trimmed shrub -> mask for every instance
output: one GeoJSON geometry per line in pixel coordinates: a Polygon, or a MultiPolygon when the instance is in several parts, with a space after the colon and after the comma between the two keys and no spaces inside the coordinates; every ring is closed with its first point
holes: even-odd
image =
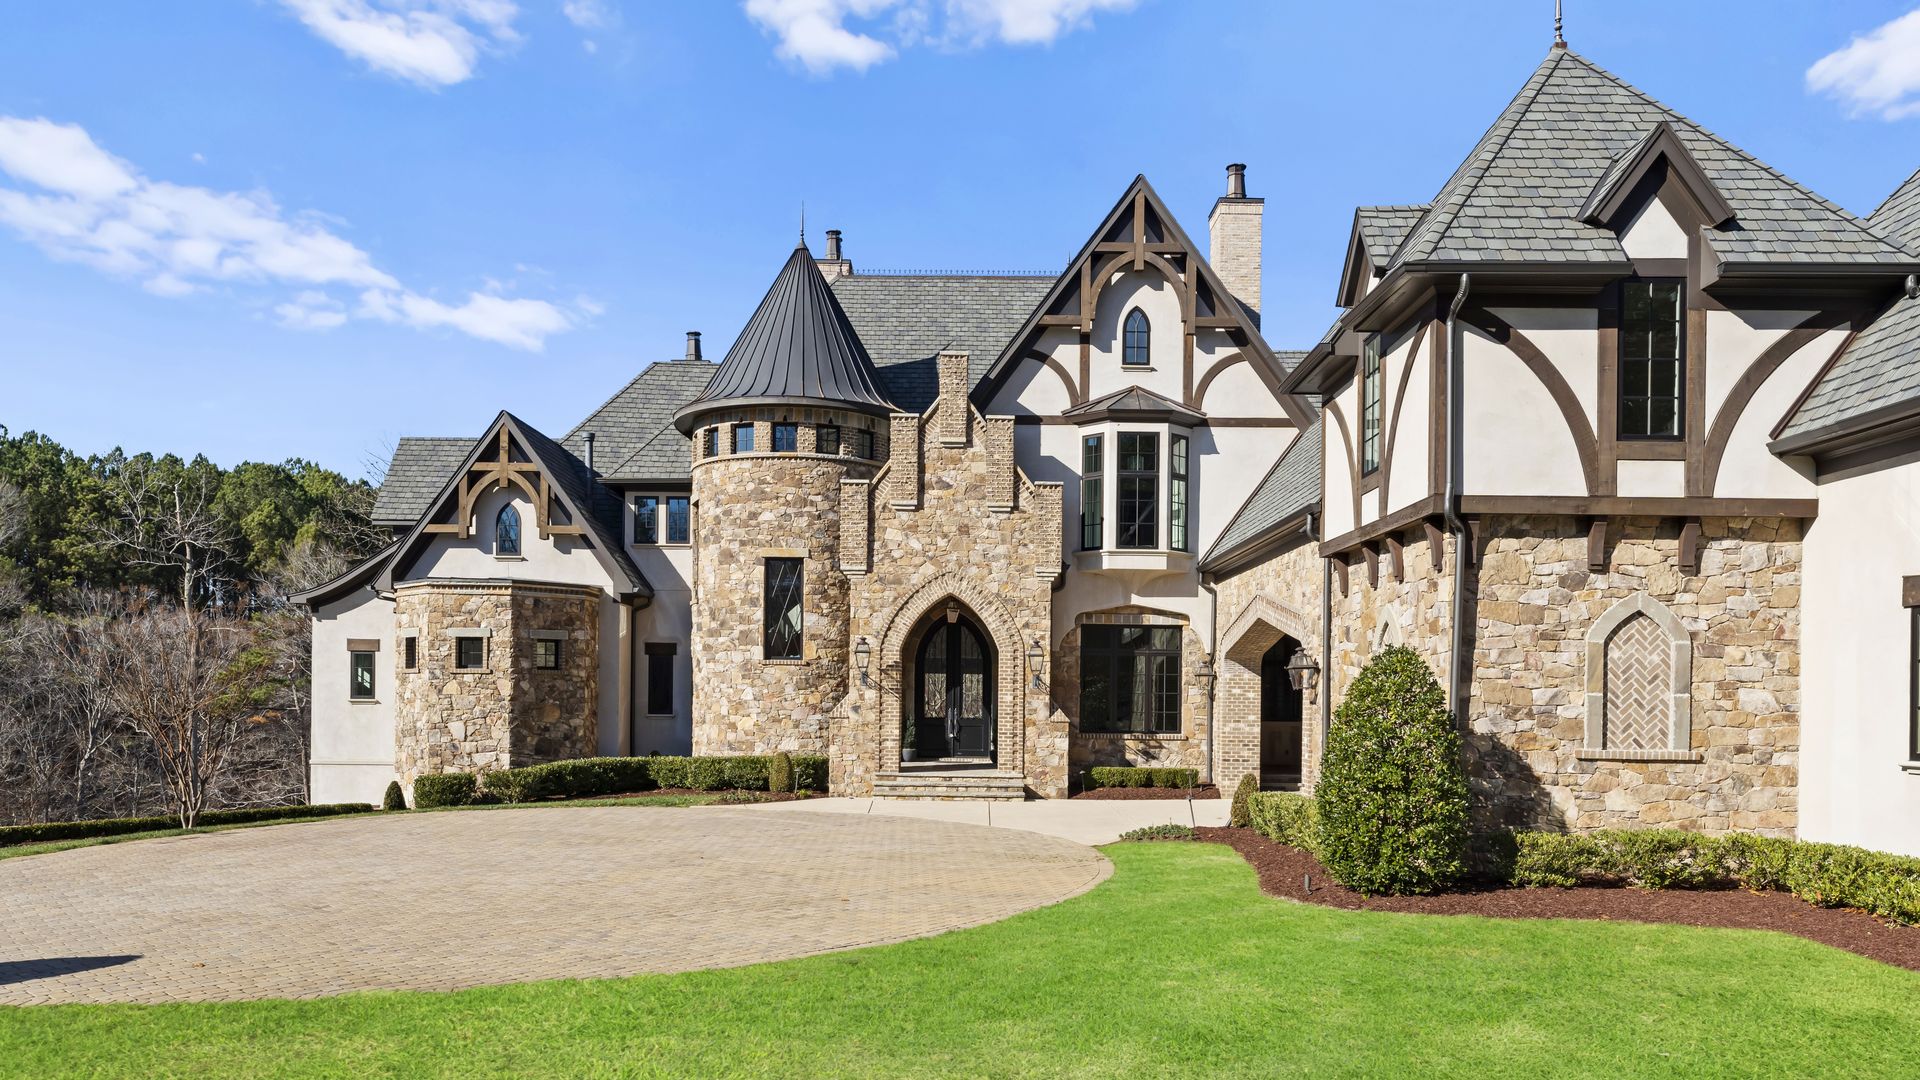
{"type": "Polygon", "coordinates": [[[1411,649],[1397,645],[1384,650],[1365,667],[1347,691],[1329,735],[1317,796],[1320,829],[1315,851],[1330,873],[1345,886],[1367,895],[1429,893],[1458,881],[1465,873],[1468,842],[1468,790],[1462,766],[1460,744],[1440,686],[1423,659],[1411,649]]]}
{"type": "Polygon", "coordinates": [[[1525,887],[1572,887],[1602,874],[1608,861],[1600,845],[1591,836],[1536,832],[1513,833],[1514,849],[1509,877],[1513,884],[1525,887]]]}
{"type": "Polygon", "coordinates": [[[692,787],[689,774],[692,758],[683,756],[656,756],[648,759],[650,774],[657,787],[683,789],[692,787]]]}
{"type": "Polygon", "coordinates": [[[715,757],[696,757],[689,760],[687,787],[701,791],[716,791],[727,787],[728,764],[726,759],[715,757]]]}
{"type": "MultiPolygon", "coordinates": [[[[87,839],[180,828],[177,815],[156,816],[0,826],[0,847],[67,840],[87,839]]],[[[371,812],[376,808],[369,803],[346,803],[252,808],[204,811],[198,816],[197,827],[315,818],[371,812]]]]}
{"type": "Polygon", "coordinates": [[[829,770],[827,757],[823,755],[794,755],[792,759],[794,765],[795,791],[825,792],[828,787],[829,770]]]}
{"type": "Polygon", "coordinates": [[[1120,835],[1119,840],[1126,841],[1193,840],[1197,836],[1192,826],[1168,823],[1141,827],[1126,831],[1120,835]]]}
{"type": "Polygon", "coordinates": [[[1743,887],[1754,890],[1786,890],[1788,866],[1797,843],[1791,840],[1735,832],[1718,838],[1720,863],[1730,878],[1743,887]]]}
{"type": "Polygon", "coordinates": [[[788,793],[794,790],[794,768],[791,756],[784,751],[774,754],[767,765],[767,790],[772,793],[788,793]]]}
{"type": "Polygon", "coordinates": [[[1247,827],[1251,825],[1250,808],[1250,799],[1259,792],[1259,783],[1258,776],[1252,772],[1243,775],[1236,788],[1231,800],[1229,814],[1229,827],[1247,827]]]}
{"type": "Polygon", "coordinates": [[[416,777],[414,783],[415,807],[421,809],[440,807],[469,805],[474,802],[477,792],[477,778],[471,773],[448,773],[416,777]]]}
{"type": "Polygon", "coordinates": [[[1197,770],[1185,768],[1166,768],[1131,766],[1102,766],[1089,769],[1082,786],[1086,791],[1101,788],[1135,788],[1158,787],[1170,788],[1191,787],[1197,784],[1197,770]]]}
{"type": "Polygon", "coordinates": [[[724,762],[724,783],[727,788],[750,791],[769,791],[770,775],[769,758],[762,756],[738,756],[717,759],[724,762]]]}
{"type": "Polygon", "coordinates": [[[1157,767],[1149,770],[1153,786],[1158,788],[1181,789],[1189,789],[1198,786],[1198,770],[1191,768],[1167,767],[1157,767]]]}
{"type": "Polygon", "coordinates": [[[397,780],[390,782],[383,795],[382,806],[382,811],[405,811],[407,807],[403,790],[397,780]]]}
{"type": "Polygon", "coordinates": [[[1318,822],[1314,800],[1301,794],[1289,792],[1255,792],[1248,796],[1247,805],[1250,826],[1271,841],[1313,852],[1318,822]]]}

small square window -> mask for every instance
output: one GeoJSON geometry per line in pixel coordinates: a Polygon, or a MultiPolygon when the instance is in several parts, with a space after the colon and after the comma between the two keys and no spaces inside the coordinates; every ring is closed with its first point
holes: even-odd
{"type": "Polygon", "coordinates": [[[533,642],[534,667],[539,670],[558,670],[561,664],[562,644],[559,640],[542,638],[533,642]]]}
{"type": "Polygon", "coordinates": [[[825,455],[838,455],[841,451],[841,432],[837,426],[821,425],[816,430],[816,452],[825,455]]]}
{"type": "Polygon", "coordinates": [[[750,423],[735,424],[732,430],[733,436],[733,453],[738,454],[754,452],[755,444],[755,436],[754,425],[750,423]]]}
{"type": "Polygon", "coordinates": [[[772,451],[779,453],[788,453],[797,452],[798,446],[797,438],[798,434],[798,425],[791,423],[778,423],[773,425],[772,432],[772,451]]]}
{"type": "Polygon", "coordinates": [[[375,653],[371,651],[355,651],[350,653],[350,700],[373,700],[375,696],[375,653]]]}
{"type": "Polygon", "coordinates": [[[464,636],[456,638],[456,670],[480,670],[486,666],[486,639],[478,636],[464,636]]]}

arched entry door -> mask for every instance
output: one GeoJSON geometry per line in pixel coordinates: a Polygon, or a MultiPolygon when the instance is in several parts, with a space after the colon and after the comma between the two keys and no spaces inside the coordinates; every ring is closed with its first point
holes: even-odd
{"type": "Polygon", "coordinates": [[[913,747],[919,761],[953,758],[991,759],[994,753],[994,656],[985,636],[965,614],[956,610],[927,630],[916,659],[916,700],[913,747]]]}
{"type": "Polygon", "coordinates": [[[1294,638],[1284,636],[1262,656],[1260,665],[1261,685],[1261,754],[1260,767],[1262,786],[1282,787],[1301,783],[1304,724],[1302,692],[1293,688],[1286,664],[1301,646],[1294,638]]]}

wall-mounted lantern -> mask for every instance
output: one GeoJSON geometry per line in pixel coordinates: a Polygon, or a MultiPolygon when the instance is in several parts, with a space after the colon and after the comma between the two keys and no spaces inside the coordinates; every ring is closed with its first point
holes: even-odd
{"type": "Polygon", "coordinates": [[[1311,691],[1315,688],[1320,669],[1318,665],[1307,653],[1304,649],[1298,649],[1287,662],[1285,668],[1294,690],[1311,691]]]}
{"type": "Polygon", "coordinates": [[[1204,690],[1210,699],[1213,685],[1216,676],[1216,672],[1209,659],[1203,655],[1196,670],[1197,675],[1201,681],[1204,690]]]}
{"type": "Polygon", "coordinates": [[[1037,638],[1030,643],[1026,656],[1029,666],[1033,673],[1033,688],[1040,688],[1044,686],[1045,654],[1037,638]]]}
{"type": "Polygon", "coordinates": [[[869,673],[871,658],[871,647],[866,637],[861,637],[857,641],[854,651],[854,656],[863,685],[870,685],[869,673]]]}

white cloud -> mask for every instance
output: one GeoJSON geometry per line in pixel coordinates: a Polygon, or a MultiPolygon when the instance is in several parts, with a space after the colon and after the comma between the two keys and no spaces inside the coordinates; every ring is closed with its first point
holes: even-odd
{"type": "Polygon", "coordinates": [[[577,27],[584,30],[604,29],[612,24],[615,15],[606,0],[563,0],[561,7],[565,17],[577,27]]]}
{"type": "Polygon", "coordinates": [[[416,293],[374,264],[369,254],[329,229],[319,214],[285,214],[265,192],[223,192],[151,179],[102,148],[78,125],[0,115],[0,172],[16,183],[0,183],[0,221],[52,257],[89,266],[114,276],[136,279],[148,292],[173,298],[219,285],[246,285],[293,295],[272,308],[282,325],[304,329],[328,329],[345,323],[350,314],[338,291],[360,297],[352,315],[424,328],[446,328],[518,348],[538,350],[549,336],[573,327],[576,314],[546,301],[477,293],[455,307],[416,293]]]}
{"type": "Polygon", "coordinates": [[[455,84],[471,77],[483,51],[511,46],[520,40],[512,23],[519,13],[513,0],[280,0],[316,35],[377,71],[433,88],[455,84]]]}
{"type": "Polygon", "coordinates": [[[1845,102],[1855,114],[1878,112],[1884,119],[1895,120],[1920,114],[1920,8],[1852,39],[1848,45],[1818,60],[1805,74],[1809,90],[1826,93],[1845,102]]]}
{"type": "Polygon", "coordinates": [[[995,42],[1018,45],[1049,44],[1063,34],[1089,24],[1094,12],[1130,10],[1138,0],[744,0],[747,15],[778,39],[776,54],[799,63],[818,75],[843,67],[861,71],[896,56],[899,47],[926,44],[944,48],[971,48],[995,42]]]}

